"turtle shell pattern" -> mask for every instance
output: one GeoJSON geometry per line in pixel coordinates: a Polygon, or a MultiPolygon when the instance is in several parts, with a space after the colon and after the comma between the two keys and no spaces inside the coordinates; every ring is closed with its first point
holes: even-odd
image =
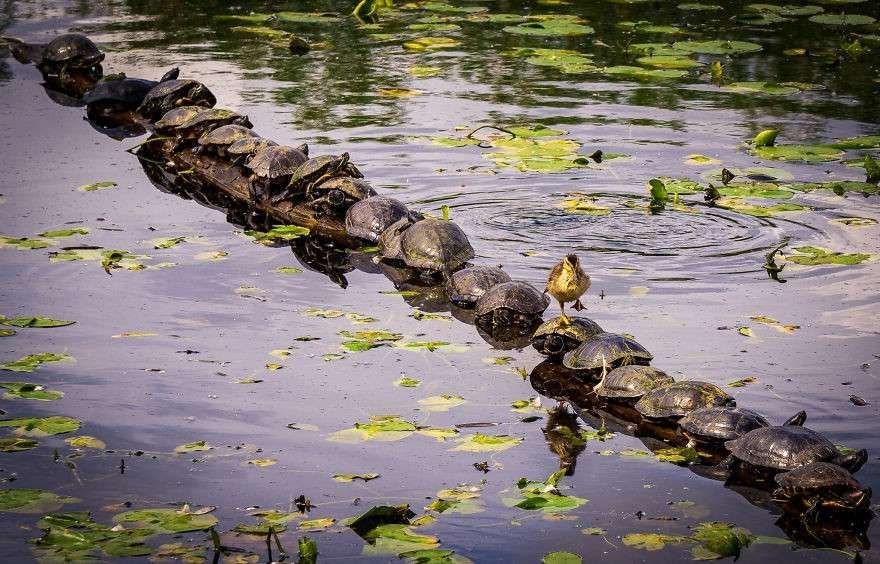
{"type": "Polygon", "coordinates": [[[755,429],[737,439],[725,442],[725,446],[736,458],[758,467],[780,470],[791,470],[815,462],[829,462],[838,458],[840,454],[836,447],[829,440],[819,433],[806,427],[790,426],[773,426],[755,429]]]}
{"type": "Polygon", "coordinates": [[[612,399],[635,399],[641,397],[653,389],[674,383],[674,378],[662,371],[649,366],[635,365],[624,365],[609,371],[596,390],[597,394],[601,397],[612,399]]]}
{"type": "Polygon", "coordinates": [[[293,174],[300,166],[308,160],[305,154],[299,149],[287,146],[275,145],[259,151],[248,161],[246,166],[250,169],[259,177],[273,179],[293,174]]]}
{"type": "Polygon", "coordinates": [[[346,232],[351,236],[366,240],[374,243],[378,242],[383,231],[402,218],[407,217],[410,212],[404,204],[395,199],[382,196],[372,196],[353,204],[348,210],[345,217],[345,224],[346,232]]]}
{"type": "Polygon", "coordinates": [[[692,411],[680,420],[679,424],[684,432],[690,437],[697,439],[723,441],[732,440],[740,437],[752,430],[763,427],[769,427],[770,423],[761,415],[751,410],[739,408],[711,407],[692,411]]]}
{"type": "Polygon", "coordinates": [[[491,314],[498,309],[508,309],[520,314],[537,317],[543,313],[549,304],[549,299],[530,284],[520,281],[513,281],[495,285],[481,296],[476,302],[475,315],[481,317],[491,314]]]}
{"type": "Polygon", "coordinates": [[[588,340],[604,331],[595,321],[582,317],[570,317],[566,320],[560,316],[546,321],[540,325],[533,335],[532,342],[534,348],[543,354],[562,354],[576,348],[588,340]],[[562,340],[560,350],[552,350],[548,349],[549,340],[552,341],[554,336],[562,340]]]}
{"type": "Polygon", "coordinates": [[[644,347],[634,340],[626,336],[610,333],[600,333],[582,344],[580,347],[566,354],[563,360],[565,367],[576,370],[600,370],[605,366],[611,367],[622,364],[646,364],[654,358],[644,347]]]}
{"type": "Polygon", "coordinates": [[[708,382],[694,381],[680,381],[648,391],[636,404],[635,408],[642,416],[652,418],[660,418],[681,417],[697,409],[716,406],[735,405],[734,399],[717,386],[708,382]]]}
{"type": "Polygon", "coordinates": [[[512,280],[508,274],[500,268],[495,267],[473,266],[456,271],[448,280],[446,288],[447,294],[450,300],[460,307],[474,307],[478,299],[487,291],[498,284],[509,282],[512,280]]]}
{"type": "Polygon", "coordinates": [[[474,250],[463,230],[453,222],[434,218],[427,218],[417,222],[403,233],[401,241],[401,251],[404,261],[408,266],[419,269],[452,272],[475,257],[474,250]]]}
{"type": "Polygon", "coordinates": [[[203,146],[212,145],[229,145],[244,138],[251,137],[260,137],[252,129],[239,125],[233,124],[229,124],[214,129],[205,133],[199,138],[198,143],[203,146]]]}
{"type": "Polygon", "coordinates": [[[48,63],[57,64],[81,65],[88,67],[99,63],[104,59],[104,55],[93,42],[84,35],[73,33],[61,35],[49,42],[43,54],[43,60],[48,63]]]}
{"type": "Polygon", "coordinates": [[[776,475],[775,480],[778,486],[794,492],[801,492],[815,489],[836,488],[850,488],[854,490],[861,490],[862,486],[859,481],[855,479],[849,471],[835,464],[824,462],[814,462],[776,475]]]}

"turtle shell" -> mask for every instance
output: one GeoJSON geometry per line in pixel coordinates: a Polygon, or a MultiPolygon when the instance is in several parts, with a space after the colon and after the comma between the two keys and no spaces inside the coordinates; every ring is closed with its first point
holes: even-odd
{"type": "Polygon", "coordinates": [[[386,229],[399,220],[408,216],[410,212],[404,204],[395,199],[382,196],[372,196],[355,203],[348,210],[345,217],[345,224],[346,232],[351,236],[366,240],[374,243],[379,241],[379,237],[386,229]]]}
{"type": "Polygon", "coordinates": [[[215,129],[224,125],[237,124],[242,126],[251,127],[252,125],[247,116],[243,116],[231,110],[220,108],[203,108],[187,120],[177,126],[174,131],[179,135],[183,137],[199,137],[208,131],[215,129]]]}
{"type": "Polygon", "coordinates": [[[166,134],[170,133],[197,115],[203,108],[196,106],[184,106],[170,110],[165,113],[154,125],[154,129],[157,133],[166,134]]]}
{"type": "Polygon", "coordinates": [[[413,268],[437,271],[451,272],[464,265],[475,256],[474,250],[463,230],[456,224],[450,221],[432,218],[426,218],[417,222],[403,233],[401,241],[401,252],[405,263],[413,268]]]}
{"type": "Polygon", "coordinates": [[[595,322],[587,318],[579,317],[570,317],[564,318],[560,316],[549,320],[540,325],[532,337],[532,345],[539,353],[547,355],[559,355],[569,352],[596,335],[604,332],[602,328],[595,322]]]}
{"type": "Polygon", "coordinates": [[[102,81],[83,97],[83,101],[90,106],[97,104],[113,105],[135,109],[140,105],[146,95],[158,82],[149,80],[124,78],[117,80],[102,81]]]}
{"type": "Polygon", "coordinates": [[[338,190],[344,193],[347,198],[357,201],[361,201],[366,199],[375,194],[375,192],[368,182],[362,179],[347,177],[342,177],[330,178],[314,188],[317,195],[328,193],[333,190],[338,190]]]}
{"type": "Polygon", "coordinates": [[[566,354],[562,363],[568,368],[576,370],[600,370],[604,367],[611,369],[621,365],[638,364],[646,365],[654,358],[643,346],[631,338],[621,335],[609,333],[600,333],[585,342],[574,350],[566,354]]]}
{"type": "Polygon", "coordinates": [[[139,113],[148,119],[157,119],[168,111],[184,104],[205,107],[213,107],[216,103],[216,99],[209,89],[200,82],[189,79],[178,79],[161,82],[148,92],[138,110],[139,113]]]}
{"type": "Polygon", "coordinates": [[[90,67],[99,63],[104,59],[104,55],[92,41],[82,34],[71,33],[59,36],[50,42],[43,53],[43,61],[54,64],[62,64],[80,67],[90,67]]]}
{"type": "Polygon", "coordinates": [[[414,225],[410,218],[406,216],[393,223],[380,234],[379,239],[379,252],[385,260],[403,261],[404,258],[401,246],[403,235],[406,231],[414,225]]]}
{"type": "Polygon", "coordinates": [[[830,462],[839,458],[840,454],[836,447],[826,438],[817,432],[805,427],[791,426],[772,426],[755,429],[737,439],[725,442],[725,446],[736,458],[758,467],[779,470],[791,470],[815,462],[830,462]]]}
{"type": "Polygon", "coordinates": [[[198,140],[199,145],[203,146],[214,145],[230,145],[239,140],[251,137],[260,137],[251,129],[240,125],[232,124],[228,124],[214,129],[203,134],[198,140]]]}
{"type": "Polygon", "coordinates": [[[835,488],[850,488],[856,490],[862,490],[862,485],[852,475],[849,471],[835,464],[824,462],[815,462],[775,475],[775,481],[780,487],[796,492],[818,489],[835,488]]]}
{"type": "Polygon", "coordinates": [[[688,414],[679,421],[679,425],[688,437],[697,440],[724,441],[736,439],[755,429],[763,427],[769,427],[770,423],[762,415],[747,409],[719,407],[707,407],[709,408],[698,409],[688,414]]]}
{"type": "Polygon", "coordinates": [[[698,381],[681,381],[656,388],[648,392],[636,403],[635,408],[642,416],[656,419],[681,417],[695,410],[707,407],[720,406],[731,406],[735,405],[734,399],[717,386],[710,383],[698,381]]]}
{"type": "Polygon", "coordinates": [[[297,169],[307,161],[306,155],[297,148],[280,145],[273,145],[258,151],[245,165],[259,177],[273,179],[293,174],[297,169]]]}
{"type": "Polygon", "coordinates": [[[492,314],[495,310],[504,309],[510,310],[516,313],[537,318],[544,312],[549,304],[549,299],[530,284],[520,281],[513,281],[494,285],[476,301],[475,314],[478,318],[492,314]]]}
{"type": "Polygon", "coordinates": [[[650,366],[634,365],[625,365],[614,369],[608,372],[602,381],[596,388],[597,394],[601,397],[609,399],[625,399],[635,401],[656,388],[674,383],[674,378],[659,370],[650,366]]]}
{"type": "Polygon", "coordinates": [[[239,139],[230,145],[227,149],[227,153],[230,155],[248,155],[253,154],[265,148],[278,145],[274,141],[256,136],[258,137],[247,137],[239,139]]]}
{"type": "Polygon", "coordinates": [[[487,291],[498,284],[512,281],[509,275],[500,268],[496,267],[474,266],[459,270],[450,277],[446,286],[447,295],[452,303],[459,307],[473,308],[480,297],[487,291]]]}

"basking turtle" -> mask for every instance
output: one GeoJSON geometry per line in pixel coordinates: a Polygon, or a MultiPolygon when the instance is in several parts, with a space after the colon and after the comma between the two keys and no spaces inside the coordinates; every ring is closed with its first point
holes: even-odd
{"type": "Polygon", "coordinates": [[[486,327],[515,326],[533,326],[549,305],[549,299],[532,285],[522,281],[513,281],[494,285],[477,300],[475,308],[475,320],[477,325],[486,327]]]}
{"type": "Polygon", "coordinates": [[[312,207],[321,214],[342,215],[353,205],[368,198],[376,193],[367,181],[362,179],[342,176],[331,178],[312,188],[312,207]]]}
{"type": "Polygon", "coordinates": [[[171,80],[158,84],[147,93],[137,112],[150,121],[156,121],[169,111],[175,108],[183,106],[199,106],[205,108],[212,108],[216,103],[216,99],[212,92],[203,84],[197,81],[188,79],[171,80]]]}
{"type": "Polygon", "coordinates": [[[243,164],[259,151],[268,147],[277,146],[277,143],[271,140],[260,137],[245,137],[236,141],[226,148],[226,155],[234,164],[243,164]]]}
{"type": "Polygon", "coordinates": [[[42,57],[38,64],[40,71],[62,75],[71,70],[82,69],[91,69],[101,63],[105,56],[92,41],[82,34],[70,33],[59,36],[48,43],[42,53],[42,57]]]}
{"type": "Polygon", "coordinates": [[[382,196],[372,196],[353,204],[346,213],[345,220],[346,232],[351,236],[374,243],[378,242],[381,233],[397,221],[407,216],[411,213],[404,204],[395,199],[382,196]]]}
{"type": "Polygon", "coordinates": [[[98,83],[95,88],[86,94],[83,99],[86,104],[89,117],[101,116],[135,110],[140,106],[148,92],[160,83],[176,79],[179,75],[179,68],[173,68],[164,75],[158,82],[150,80],[124,77],[108,80],[107,77],[98,83]]]}
{"type": "Polygon", "coordinates": [[[363,178],[363,174],[351,163],[349,154],[347,152],[340,155],[324,155],[308,159],[291,177],[288,186],[273,198],[273,204],[284,200],[293,195],[298,196],[302,195],[312,200],[312,188],[328,179],[340,176],[348,176],[354,178],[363,178]]]}
{"type": "MultiPolygon", "coordinates": [[[[737,439],[753,429],[770,426],[769,422],[762,416],[748,409],[723,407],[709,407],[695,410],[688,414],[679,421],[680,427],[689,440],[689,446],[694,446],[699,443],[713,445],[730,440],[737,439]]],[[[806,412],[801,411],[782,424],[789,425],[802,426],[806,419],[806,412]]]]}
{"type": "Polygon", "coordinates": [[[647,393],[656,388],[674,383],[674,378],[662,371],[649,366],[639,365],[626,365],[615,368],[607,373],[595,390],[598,396],[607,400],[623,403],[634,403],[647,393]]]}
{"type": "Polygon", "coordinates": [[[219,108],[209,108],[200,110],[174,128],[173,132],[178,139],[172,150],[177,151],[192,145],[203,135],[208,132],[225,125],[237,125],[249,128],[253,126],[248,118],[231,110],[219,108]]]}
{"type": "Polygon", "coordinates": [[[173,135],[178,127],[185,123],[197,115],[204,108],[197,106],[183,106],[166,112],[161,118],[153,124],[153,128],[156,133],[164,136],[173,135]]]}
{"type": "Polygon", "coordinates": [[[735,400],[716,385],[710,383],[698,381],[679,381],[650,390],[635,404],[635,409],[645,418],[656,419],[679,418],[695,410],[707,407],[720,406],[735,406],[735,400]]]}
{"type": "Polygon", "coordinates": [[[254,202],[262,202],[271,197],[273,193],[281,189],[288,184],[290,178],[300,166],[308,160],[307,154],[308,148],[304,144],[297,148],[280,145],[274,145],[265,148],[255,153],[252,158],[247,161],[245,166],[252,171],[250,182],[251,196],[254,202]]]}
{"type": "Polygon", "coordinates": [[[776,475],[774,480],[778,486],[773,493],[774,501],[787,505],[794,505],[812,511],[822,509],[858,511],[868,509],[872,495],[871,489],[863,487],[852,475],[849,471],[838,465],[825,462],[814,462],[804,466],[776,475]]]}
{"type": "Polygon", "coordinates": [[[815,462],[828,462],[839,465],[851,472],[857,472],[867,460],[867,451],[863,449],[844,455],[829,440],[819,433],[806,427],[788,425],[757,428],[734,440],[725,442],[725,446],[730,452],[733,458],[732,463],[736,466],[744,463],[749,466],[772,471],[791,470],[815,462]]]}
{"type": "Polygon", "coordinates": [[[248,127],[234,124],[224,125],[208,131],[198,138],[198,146],[193,150],[198,154],[212,154],[222,158],[226,157],[228,147],[241,140],[251,138],[259,138],[258,134],[248,127]]]}
{"type": "Polygon", "coordinates": [[[413,268],[450,274],[464,265],[476,255],[464,231],[453,222],[434,218],[425,218],[415,223],[402,234],[400,247],[404,262],[409,266],[413,268]]]}
{"type": "Polygon", "coordinates": [[[509,275],[499,267],[471,266],[457,271],[449,277],[446,286],[447,296],[452,303],[461,308],[473,308],[480,297],[487,291],[498,284],[512,281],[509,275]]]}
{"type": "Polygon", "coordinates": [[[396,263],[403,262],[404,257],[401,246],[403,235],[415,223],[411,217],[405,216],[395,222],[382,231],[379,237],[379,251],[383,260],[392,261],[396,263]]]}
{"type": "Polygon", "coordinates": [[[605,331],[595,322],[585,317],[577,317],[559,316],[543,323],[535,332],[532,338],[532,345],[540,354],[555,356],[564,354],[578,347],[588,340],[605,331]]]}
{"type": "Polygon", "coordinates": [[[610,370],[617,367],[631,364],[648,365],[654,357],[646,349],[632,338],[622,335],[604,332],[596,335],[565,355],[563,359],[564,366],[573,370],[599,372],[605,369],[610,370]]]}

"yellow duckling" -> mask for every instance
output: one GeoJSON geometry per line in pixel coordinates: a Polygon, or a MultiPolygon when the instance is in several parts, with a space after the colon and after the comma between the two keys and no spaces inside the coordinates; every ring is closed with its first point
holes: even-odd
{"type": "Polygon", "coordinates": [[[559,303],[563,318],[568,319],[564,311],[565,302],[574,302],[573,308],[578,311],[585,309],[579,298],[589,289],[591,283],[590,278],[581,267],[577,255],[569,254],[553,268],[549,276],[544,292],[549,294],[559,303]]]}

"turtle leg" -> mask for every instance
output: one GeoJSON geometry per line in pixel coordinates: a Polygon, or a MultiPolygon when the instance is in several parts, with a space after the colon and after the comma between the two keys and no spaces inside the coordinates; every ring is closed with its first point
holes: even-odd
{"type": "Polygon", "coordinates": [[[577,311],[581,311],[585,309],[587,309],[586,308],[578,298],[574,303],[573,308],[577,311]]]}

